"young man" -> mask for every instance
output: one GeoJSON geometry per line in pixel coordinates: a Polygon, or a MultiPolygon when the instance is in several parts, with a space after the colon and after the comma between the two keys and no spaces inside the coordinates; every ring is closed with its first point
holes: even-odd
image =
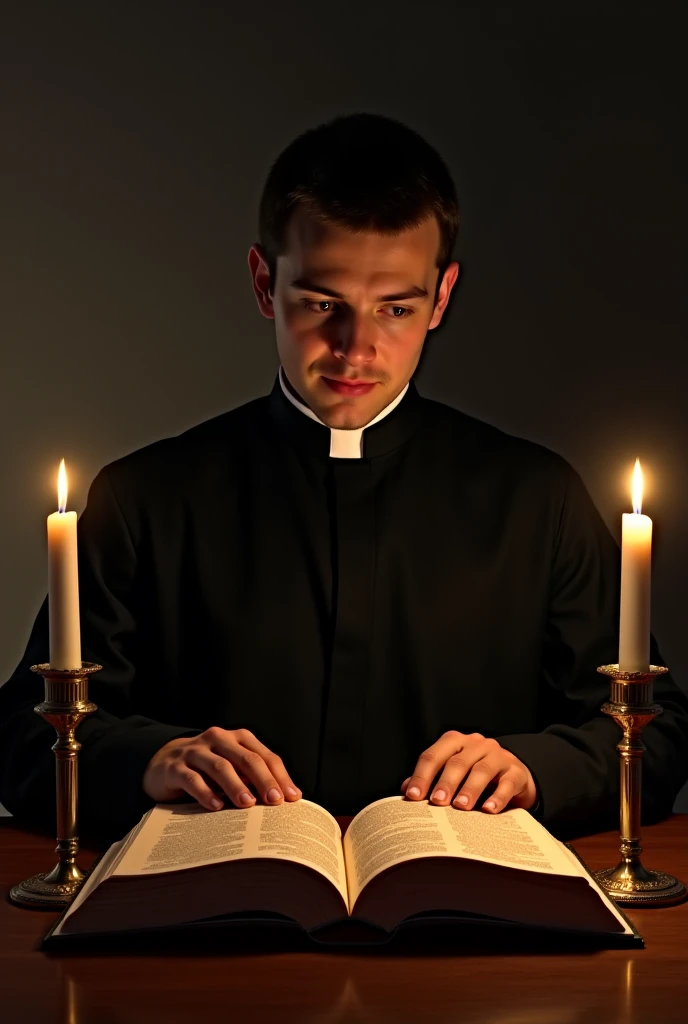
{"type": "MultiPolygon", "coordinates": [[[[613,827],[618,823],[618,727],[599,711],[609,684],[595,669],[618,656],[619,552],[574,469],[553,453],[419,395],[412,380],[427,333],[442,320],[460,269],[451,258],[459,220],[454,184],[441,158],[423,139],[400,123],[368,114],[336,119],[294,140],[271,167],[260,205],[260,239],[247,256],[259,311],[274,321],[281,366],[271,394],[105,466],[94,480],[79,527],[83,658],[104,665],[89,685],[99,711],[80,725],[82,827],[122,835],[155,800],[194,799],[207,808],[310,798],[343,815],[392,792],[495,814],[513,805],[528,809],[556,831],[613,827]]],[[[52,731],[33,711],[43,684],[29,666],[48,659],[47,604],[42,605],[23,660],[0,694],[0,799],[16,814],[47,822],[54,814],[52,731]]],[[[644,732],[645,817],[664,816],[688,773],[688,700],[666,675],[655,687],[665,713],[644,732]]]]}

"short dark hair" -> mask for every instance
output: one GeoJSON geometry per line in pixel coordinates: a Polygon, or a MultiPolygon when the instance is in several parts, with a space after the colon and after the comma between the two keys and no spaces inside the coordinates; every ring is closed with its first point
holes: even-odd
{"type": "Polygon", "coordinates": [[[435,263],[439,267],[438,286],[451,259],[459,224],[459,210],[455,186],[447,167],[437,151],[418,133],[397,120],[369,113],[356,113],[338,117],[300,135],[285,148],[272,165],[264,186],[259,207],[259,241],[265,252],[270,274],[270,291],[274,292],[278,256],[285,252],[287,224],[297,205],[326,222],[344,226],[355,231],[371,231],[391,236],[419,225],[434,213],[440,230],[440,244],[435,263]]]}

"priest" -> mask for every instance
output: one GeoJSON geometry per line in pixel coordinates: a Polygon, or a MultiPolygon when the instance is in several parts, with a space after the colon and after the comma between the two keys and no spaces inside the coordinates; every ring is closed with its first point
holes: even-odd
{"type": "MultiPolygon", "coordinates": [[[[335,119],[296,138],[273,163],[259,210],[259,239],[247,256],[259,313],[273,321],[280,366],[270,394],[120,458],[97,473],[78,527],[83,658],[104,666],[89,682],[98,711],[80,725],[80,817],[83,830],[119,838],[155,801],[195,800],[207,808],[312,798],[336,814],[352,814],[374,799],[402,792],[409,798],[491,813],[524,806],[554,831],[568,834],[618,826],[620,729],[600,711],[609,683],[595,669],[618,658],[620,553],[575,470],[558,454],[421,395],[413,380],[427,336],[444,317],[460,268],[451,257],[458,227],[457,192],[443,160],[427,142],[399,121],[358,113],[335,119]]],[[[52,828],[54,818],[53,731],[32,709],[42,698],[42,681],[29,667],[48,660],[48,602],[40,609],[20,665],[0,692],[0,798],[12,813],[52,828]]],[[[657,680],[656,695],[665,712],[644,731],[643,807],[646,821],[667,815],[688,773],[688,700],[668,674],[657,680]]],[[[233,339],[240,366],[243,339],[233,339]]],[[[662,662],[653,638],[652,661],[662,662]]]]}

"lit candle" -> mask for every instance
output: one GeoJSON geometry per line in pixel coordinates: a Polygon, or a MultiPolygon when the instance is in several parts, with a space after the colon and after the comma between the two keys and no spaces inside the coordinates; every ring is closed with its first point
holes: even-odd
{"type": "Polygon", "coordinates": [[[649,667],[650,645],[650,597],[652,520],[646,515],[641,514],[643,491],[643,477],[640,462],[636,459],[632,482],[633,513],[624,513],[622,517],[622,540],[619,667],[621,671],[647,671],[649,667]]]}
{"type": "Polygon", "coordinates": [[[66,512],[67,496],[67,478],[64,459],[62,459],[58,475],[58,511],[49,515],[47,520],[48,542],[49,651],[50,666],[59,669],[71,669],[80,668],[82,664],[81,655],[78,581],[77,532],[77,512],[66,512]]]}

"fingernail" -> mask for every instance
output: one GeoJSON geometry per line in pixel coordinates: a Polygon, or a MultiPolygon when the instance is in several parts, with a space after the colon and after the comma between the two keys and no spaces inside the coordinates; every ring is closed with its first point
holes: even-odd
{"type": "Polygon", "coordinates": [[[267,796],[268,801],[273,802],[278,802],[281,798],[281,793],[277,789],[273,787],[268,791],[267,796]]]}
{"type": "Polygon", "coordinates": [[[286,786],[288,787],[285,787],[285,793],[291,796],[296,796],[298,795],[297,790],[290,786],[286,786]]]}
{"type": "Polygon", "coordinates": [[[239,797],[240,803],[245,806],[252,803],[254,801],[254,797],[247,792],[242,792],[239,797]]]}
{"type": "Polygon", "coordinates": [[[415,786],[407,790],[407,795],[411,797],[416,797],[420,796],[420,789],[415,786]]]}
{"type": "Polygon", "coordinates": [[[433,799],[440,801],[444,800],[446,798],[446,794],[444,790],[438,788],[433,794],[433,799]]]}
{"type": "Polygon", "coordinates": [[[468,797],[464,795],[457,797],[455,803],[464,806],[468,804],[468,797]]]}
{"type": "Polygon", "coordinates": [[[494,810],[495,809],[495,805],[494,801],[490,800],[483,804],[485,808],[489,810],[494,810]]]}
{"type": "Polygon", "coordinates": [[[222,801],[214,797],[210,800],[211,807],[215,808],[213,809],[218,809],[222,807],[223,805],[222,801]]]}

